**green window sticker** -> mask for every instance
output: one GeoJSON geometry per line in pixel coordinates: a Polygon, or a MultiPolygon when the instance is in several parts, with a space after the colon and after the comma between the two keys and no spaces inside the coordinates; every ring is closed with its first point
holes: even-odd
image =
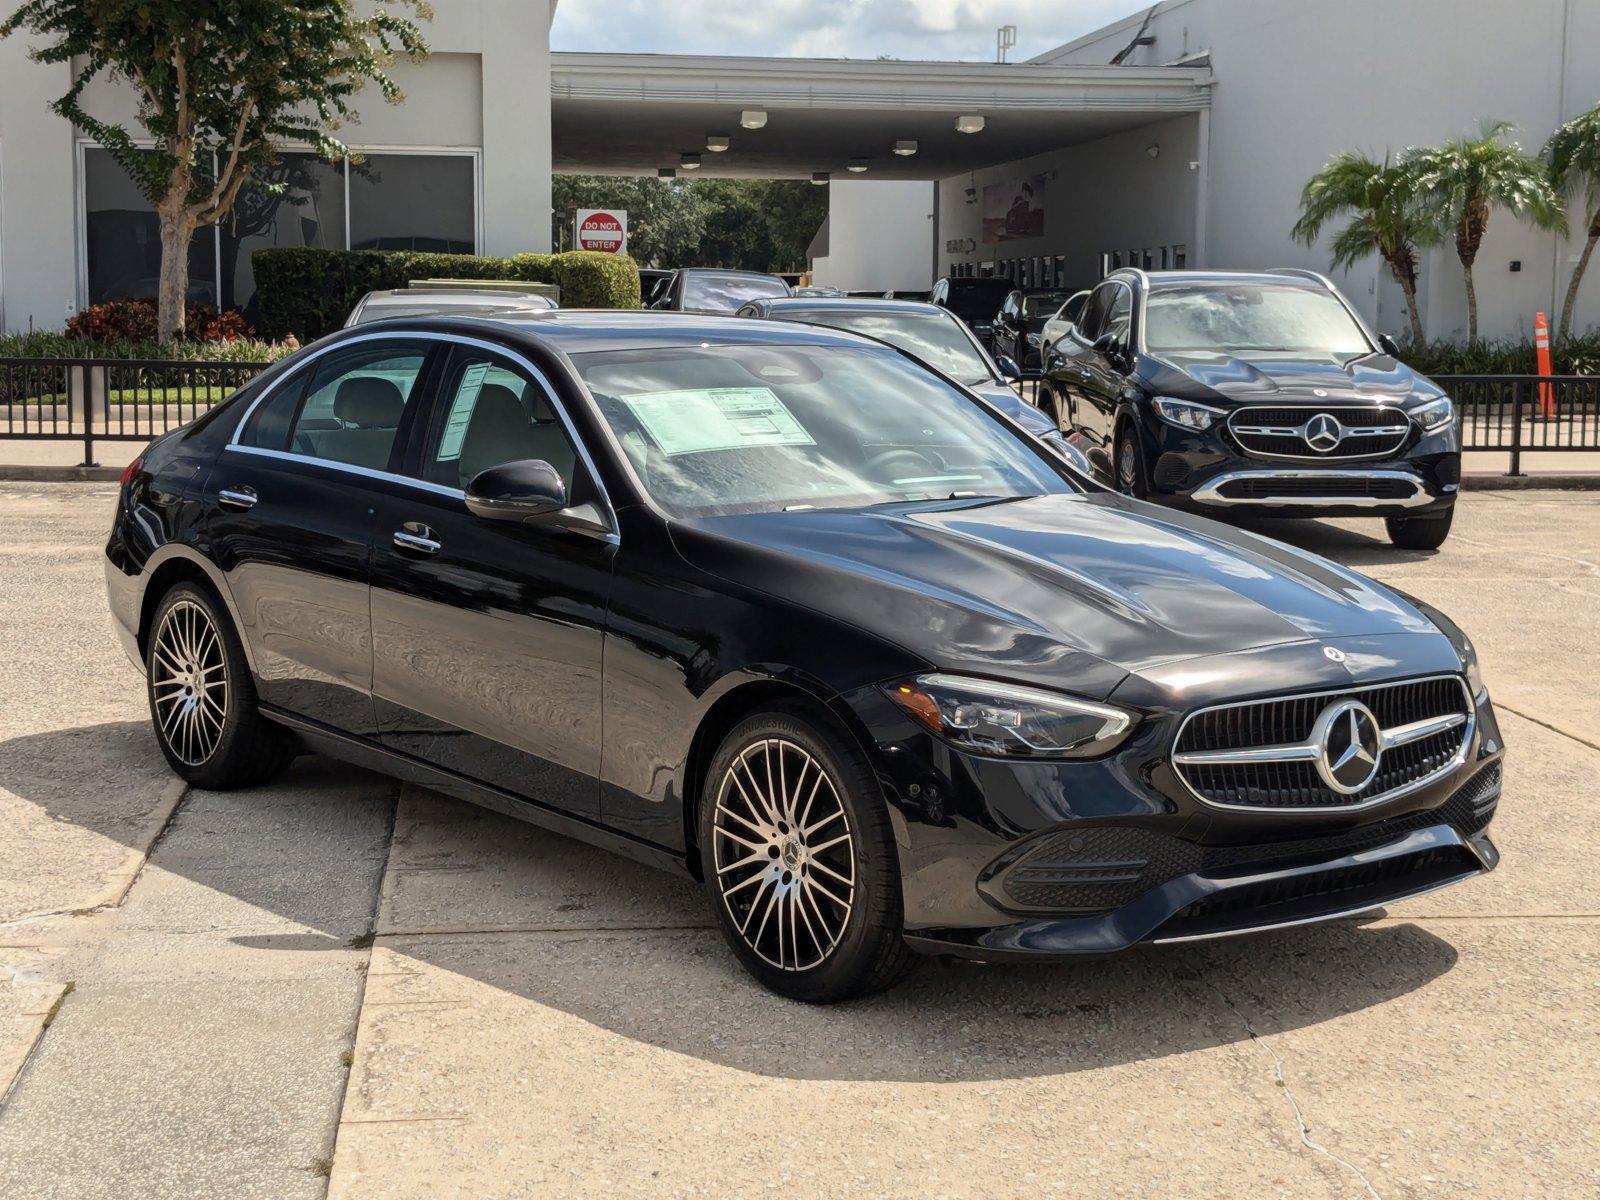
{"type": "Polygon", "coordinates": [[[472,414],[489,368],[489,363],[477,363],[470,366],[464,371],[445,424],[436,458],[440,461],[458,460],[472,414]]]}
{"type": "Polygon", "coordinates": [[[668,456],[732,449],[786,445],[812,446],[815,442],[770,388],[757,386],[696,389],[631,394],[621,398],[656,445],[668,456]]]}

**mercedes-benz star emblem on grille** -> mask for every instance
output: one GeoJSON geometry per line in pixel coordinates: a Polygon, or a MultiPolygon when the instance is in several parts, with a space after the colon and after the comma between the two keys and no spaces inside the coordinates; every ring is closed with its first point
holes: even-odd
{"type": "Polygon", "coordinates": [[[1327,413],[1320,413],[1308,420],[1303,429],[1304,439],[1311,448],[1318,451],[1329,451],[1339,446],[1343,439],[1343,429],[1337,419],[1327,413]]]}
{"type": "Polygon", "coordinates": [[[1377,774],[1382,745],[1382,734],[1373,713],[1362,702],[1347,699],[1330,705],[1319,715],[1312,733],[1312,743],[1322,748],[1316,764],[1319,775],[1331,789],[1346,795],[1357,793],[1367,786],[1377,774]]]}

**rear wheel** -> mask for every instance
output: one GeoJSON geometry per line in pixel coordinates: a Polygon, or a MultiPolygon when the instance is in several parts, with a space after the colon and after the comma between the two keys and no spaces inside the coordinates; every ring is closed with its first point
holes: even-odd
{"type": "Polygon", "coordinates": [[[1146,499],[1149,494],[1148,476],[1144,459],[1144,453],[1135,428],[1131,422],[1125,421],[1119,426],[1115,446],[1116,485],[1119,491],[1138,499],[1146,499]]]}
{"type": "Polygon", "coordinates": [[[802,706],[783,706],[748,717],[726,736],[707,774],[699,819],[703,872],[720,928],[742,965],[766,987],[785,996],[812,1003],[833,1003],[892,986],[916,963],[904,939],[899,869],[884,800],[864,759],[845,734],[820,714],[802,706]]]}
{"type": "Polygon", "coordinates": [[[1393,544],[1401,548],[1415,550],[1437,550],[1445,541],[1452,525],[1454,508],[1453,503],[1442,515],[1422,517],[1390,517],[1385,519],[1386,529],[1393,544]]]}
{"type": "Polygon", "coordinates": [[[146,653],[147,694],[156,736],[170,767],[182,778],[201,787],[222,790],[265,782],[284,768],[295,755],[289,735],[261,717],[244,650],[223,608],[209,592],[189,582],[174,586],[162,599],[153,617],[146,653]]]}

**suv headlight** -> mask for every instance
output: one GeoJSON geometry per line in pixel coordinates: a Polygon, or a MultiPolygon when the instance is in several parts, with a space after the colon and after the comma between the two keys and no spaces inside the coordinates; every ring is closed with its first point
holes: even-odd
{"type": "Polygon", "coordinates": [[[1122,742],[1134,724],[1134,715],[1121,709],[1043,690],[953,675],[929,674],[885,685],[884,692],[919,723],[959,748],[983,755],[1035,759],[1088,758],[1105,754],[1122,742]]]}
{"type": "Polygon", "coordinates": [[[1159,417],[1171,424],[1185,429],[1198,430],[1208,429],[1224,415],[1223,411],[1203,404],[1157,396],[1152,402],[1155,411],[1159,417]]]}
{"type": "Polygon", "coordinates": [[[1453,402],[1447,397],[1439,397],[1410,410],[1408,414],[1426,432],[1435,432],[1448,426],[1454,419],[1453,402]]]}

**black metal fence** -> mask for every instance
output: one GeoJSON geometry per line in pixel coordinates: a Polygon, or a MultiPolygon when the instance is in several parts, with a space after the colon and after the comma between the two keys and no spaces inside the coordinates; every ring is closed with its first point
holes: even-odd
{"type": "Polygon", "coordinates": [[[95,465],[94,444],[99,441],[146,441],[192,421],[259,373],[268,364],[243,362],[21,358],[0,358],[0,439],[75,441],[83,443],[84,465],[95,465]]]}
{"type": "MultiPolygon", "coordinates": [[[[93,465],[96,441],[146,441],[195,419],[264,369],[267,363],[136,360],[0,358],[0,439],[81,441],[86,465],[93,465]]],[[[1600,451],[1600,376],[1502,376],[1456,375],[1433,378],[1456,401],[1464,450],[1508,453],[1510,474],[1519,475],[1524,452],[1600,451]]],[[[1041,379],[1033,375],[1017,382],[1023,398],[1036,402],[1041,379]]]]}

